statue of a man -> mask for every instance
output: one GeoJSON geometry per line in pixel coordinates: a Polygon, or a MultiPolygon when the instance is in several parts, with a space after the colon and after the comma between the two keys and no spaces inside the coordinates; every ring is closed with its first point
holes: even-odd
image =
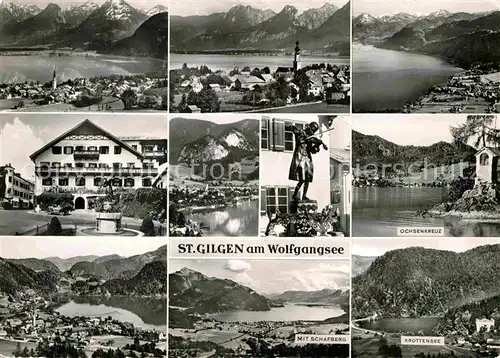
{"type": "Polygon", "coordinates": [[[286,127],[286,130],[293,131],[295,138],[295,148],[289,171],[289,180],[298,181],[292,198],[297,202],[300,198],[300,190],[303,185],[302,200],[305,201],[311,201],[307,196],[309,185],[313,180],[314,170],[312,155],[319,152],[321,146],[325,151],[329,148],[319,139],[313,136],[319,130],[319,126],[316,122],[312,122],[305,125],[304,129],[300,129],[292,125],[286,127]]]}

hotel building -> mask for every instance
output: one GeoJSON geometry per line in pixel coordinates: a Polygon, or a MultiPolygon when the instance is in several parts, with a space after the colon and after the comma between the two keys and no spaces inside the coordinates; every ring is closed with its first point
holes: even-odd
{"type": "Polygon", "coordinates": [[[50,190],[59,190],[75,194],[74,209],[91,209],[88,198],[105,195],[101,188],[105,181],[110,180],[114,189],[134,189],[148,187],[152,187],[154,183],[163,182],[162,177],[166,172],[165,168],[167,164],[167,138],[117,137],[90,121],[86,120],[59,136],[32,154],[30,158],[35,164],[35,196],[50,190]]]}
{"type": "Polygon", "coordinates": [[[8,202],[12,208],[28,208],[33,205],[34,193],[34,183],[22,177],[15,169],[11,164],[9,164],[0,167],[0,178],[3,182],[4,190],[2,190],[0,200],[4,202],[8,202]]]}

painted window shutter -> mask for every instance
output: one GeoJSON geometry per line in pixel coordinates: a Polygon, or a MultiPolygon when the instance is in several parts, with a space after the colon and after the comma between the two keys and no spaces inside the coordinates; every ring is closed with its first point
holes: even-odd
{"type": "Polygon", "coordinates": [[[267,204],[266,189],[265,187],[261,187],[261,196],[260,201],[261,199],[260,207],[261,215],[266,216],[267,214],[267,204]]]}
{"type": "Polygon", "coordinates": [[[294,187],[288,187],[288,203],[287,207],[288,209],[288,213],[290,213],[290,206],[293,201],[293,196],[295,189],[294,187]]]}
{"type": "Polygon", "coordinates": [[[284,151],[285,147],[285,124],[283,120],[275,119],[273,119],[273,150],[276,151],[284,151]]]}
{"type": "Polygon", "coordinates": [[[271,142],[270,128],[271,130],[270,123],[270,118],[268,117],[264,117],[262,118],[261,127],[261,148],[263,149],[267,149],[267,150],[271,149],[271,145],[270,140],[271,142]]]}

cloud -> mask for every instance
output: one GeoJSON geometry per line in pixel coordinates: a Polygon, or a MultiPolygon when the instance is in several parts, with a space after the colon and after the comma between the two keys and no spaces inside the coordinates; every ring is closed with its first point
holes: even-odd
{"type": "Polygon", "coordinates": [[[244,273],[251,270],[251,264],[245,261],[239,260],[229,260],[227,264],[224,267],[224,269],[232,272],[239,273],[244,273]]]}
{"type": "Polygon", "coordinates": [[[35,132],[31,126],[24,124],[17,116],[12,123],[6,123],[3,127],[0,132],[1,151],[0,152],[0,164],[3,165],[10,163],[14,166],[15,170],[22,175],[22,177],[30,180],[34,180],[34,164],[29,158],[29,156],[44,145],[44,143],[35,132]]]}

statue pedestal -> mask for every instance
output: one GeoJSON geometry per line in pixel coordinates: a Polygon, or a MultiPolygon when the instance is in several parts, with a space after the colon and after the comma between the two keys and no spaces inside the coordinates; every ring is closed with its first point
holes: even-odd
{"type": "Polygon", "coordinates": [[[96,232],[104,234],[116,234],[122,230],[121,223],[122,213],[96,213],[96,232]]]}
{"type": "Polygon", "coordinates": [[[307,201],[301,200],[297,201],[293,201],[290,205],[290,213],[294,214],[299,213],[313,213],[317,212],[318,208],[318,202],[315,200],[309,200],[307,201]]]}

